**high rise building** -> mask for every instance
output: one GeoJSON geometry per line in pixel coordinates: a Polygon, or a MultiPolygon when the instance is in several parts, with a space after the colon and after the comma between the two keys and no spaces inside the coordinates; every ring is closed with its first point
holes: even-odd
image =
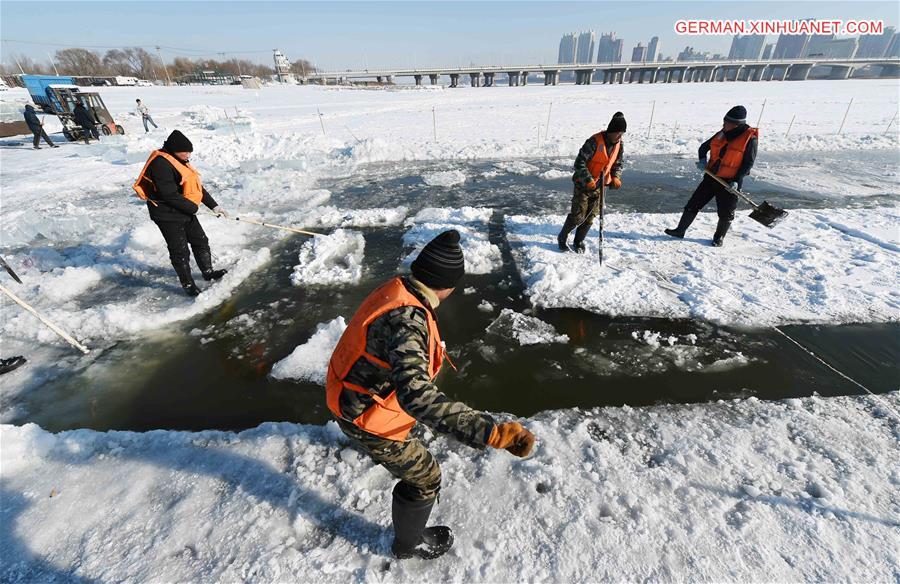
{"type": "Polygon", "coordinates": [[[892,36],[888,47],[883,56],[886,58],[900,58],[900,32],[895,32],[892,36]]]}
{"type": "Polygon", "coordinates": [[[647,53],[647,47],[645,47],[639,42],[634,48],[633,50],[631,62],[636,63],[641,63],[646,61],[647,53]]]}
{"type": "Polygon", "coordinates": [[[772,59],[797,59],[804,55],[810,38],[808,34],[792,35],[780,34],[772,54],[772,59]]]}
{"type": "Polygon", "coordinates": [[[834,40],[834,34],[824,34],[822,35],[813,35],[810,37],[802,56],[805,57],[811,57],[824,56],[827,51],[828,43],[834,40]]]}
{"type": "Polygon", "coordinates": [[[895,27],[885,27],[882,35],[861,35],[859,38],[859,44],[856,56],[858,58],[880,58],[884,57],[890,44],[891,40],[895,33],[895,27]]]}
{"type": "Polygon", "coordinates": [[[559,47],[558,64],[575,64],[577,43],[578,43],[575,33],[567,33],[561,39],[559,47]]]}
{"type": "Polygon", "coordinates": [[[593,58],[595,43],[595,33],[592,31],[583,32],[578,36],[575,63],[591,63],[593,58]]]}
{"type": "Polygon", "coordinates": [[[761,60],[771,60],[772,56],[775,45],[774,43],[767,43],[764,48],[761,58],[761,60]]]}
{"type": "Polygon", "coordinates": [[[711,58],[708,53],[703,53],[695,51],[693,47],[687,46],[682,52],[678,54],[677,61],[682,62],[701,61],[705,61],[711,58]]]}
{"type": "Polygon", "coordinates": [[[659,37],[654,35],[651,39],[647,49],[646,61],[651,62],[656,62],[659,56],[659,37]]]}
{"type": "Polygon", "coordinates": [[[597,63],[618,63],[622,61],[623,39],[615,39],[615,32],[602,34],[598,42],[597,63]]]}
{"type": "Polygon", "coordinates": [[[765,44],[765,35],[734,35],[730,51],[728,57],[729,60],[759,60],[765,44]]]}

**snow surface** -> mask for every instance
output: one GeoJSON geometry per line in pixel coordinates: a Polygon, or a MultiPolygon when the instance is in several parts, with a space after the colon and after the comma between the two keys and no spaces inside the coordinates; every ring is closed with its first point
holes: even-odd
{"type": "Polygon", "coordinates": [[[328,361],[347,325],[343,317],[339,316],[331,321],[317,325],[316,331],[307,342],[297,346],[291,354],[276,363],[271,370],[270,376],[276,379],[293,379],[312,382],[324,386],[326,380],[328,361]]]}
{"type": "Polygon", "coordinates": [[[718,217],[713,213],[700,213],[683,241],[667,236],[662,230],[677,225],[680,214],[610,213],[604,221],[604,264],[597,262],[598,230],[596,222],[586,241],[586,254],[559,253],[555,240],[565,216],[513,216],[505,218],[508,238],[530,301],[540,307],[574,307],[612,315],[642,315],[675,318],[699,318],[717,322],[753,326],[768,326],[796,322],[883,322],[900,320],[900,292],[896,289],[900,276],[900,208],[796,210],[772,229],[767,229],[739,212],[722,248],[709,247],[718,217]]]}
{"type": "Polygon", "coordinates": [[[460,233],[460,241],[465,261],[466,274],[487,274],[502,267],[502,257],[499,247],[488,240],[488,224],[493,213],[493,209],[483,208],[464,207],[459,209],[435,208],[425,208],[405,223],[410,228],[404,235],[404,245],[413,249],[401,263],[409,265],[430,240],[446,230],[455,229],[460,233]]]}
{"type": "Polygon", "coordinates": [[[390,492],[394,481],[388,472],[354,450],[333,423],[320,427],[271,423],[243,432],[98,432],[79,430],[52,435],[33,425],[0,427],[3,492],[0,580],[11,582],[77,578],[104,581],[507,582],[516,581],[893,581],[900,572],[897,535],[900,527],[898,420],[889,417],[884,400],[900,408],[900,393],[885,396],[794,399],[769,404],[753,399],[704,405],[601,409],[544,413],[524,422],[538,440],[534,453],[524,461],[499,450],[474,451],[446,437],[424,437],[442,467],[443,489],[432,522],[452,526],[457,543],[447,556],[433,561],[390,561],[390,492]]]}

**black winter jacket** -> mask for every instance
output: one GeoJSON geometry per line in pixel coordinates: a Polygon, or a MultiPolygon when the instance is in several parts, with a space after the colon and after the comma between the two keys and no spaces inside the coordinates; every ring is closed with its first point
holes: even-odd
{"type": "MultiPolygon", "coordinates": [[[[198,212],[198,206],[182,196],[181,175],[169,161],[159,155],[147,168],[147,176],[153,183],[153,190],[148,193],[148,197],[157,204],[146,201],[151,218],[155,221],[168,221],[187,222],[198,212]]],[[[210,209],[216,208],[217,203],[204,187],[202,203],[210,209]]]]}
{"type": "MultiPolygon", "coordinates": [[[[738,189],[741,189],[743,178],[747,176],[755,163],[755,159],[757,154],[758,142],[757,138],[753,137],[749,141],[743,157],[742,162],[735,177],[731,180],[738,183],[738,189]]],[[[725,133],[725,138],[729,142],[744,133],[750,127],[746,124],[742,124],[736,128],[725,133]]],[[[706,160],[711,147],[711,140],[715,135],[699,146],[698,156],[700,160],[706,160]]]]}
{"type": "MultiPolygon", "coordinates": [[[[587,167],[588,164],[596,152],[597,144],[593,136],[588,138],[581,148],[574,162],[574,173],[572,179],[577,186],[584,188],[588,183],[594,179],[587,167]]],[[[620,141],[620,146],[617,157],[611,168],[611,175],[617,178],[621,178],[622,167],[624,158],[624,145],[620,141]]],[[[606,131],[602,132],[606,146],[608,155],[615,145],[606,140],[606,131]]]]}
{"type": "Polygon", "coordinates": [[[35,132],[39,132],[41,128],[41,124],[35,111],[33,108],[26,108],[24,114],[25,119],[26,123],[31,131],[35,132]]]}
{"type": "Polygon", "coordinates": [[[74,121],[79,125],[83,127],[94,126],[96,123],[91,114],[84,106],[78,103],[73,110],[74,121]]]}

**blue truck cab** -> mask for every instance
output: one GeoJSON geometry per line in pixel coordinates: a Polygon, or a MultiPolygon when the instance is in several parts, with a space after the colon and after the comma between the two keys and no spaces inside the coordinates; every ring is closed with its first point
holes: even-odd
{"type": "Polygon", "coordinates": [[[75,81],[72,77],[39,75],[23,75],[22,80],[31,97],[35,104],[41,108],[45,113],[52,114],[58,114],[67,110],[59,100],[56,92],[49,91],[51,87],[63,87],[72,88],[77,91],[77,87],[75,81]]]}

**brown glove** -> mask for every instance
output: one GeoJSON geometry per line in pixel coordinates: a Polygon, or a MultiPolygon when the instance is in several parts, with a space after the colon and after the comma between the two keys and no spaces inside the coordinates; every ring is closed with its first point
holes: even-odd
{"type": "Polygon", "coordinates": [[[587,190],[591,191],[596,190],[597,186],[596,181],[592,180],[585,184],[586,191],[587,190]]]}
{"type": "Polygon", "coordinates": [[[488,445],[494,448],[501,449],[505,449],[512,454],[519,457],[526,457],[531,451],[535,442],[535,436],[518,422],[508,422],[494,426],[490,437],[488,441],[488,445]]]}
{"type": "Polygon", "coordinates": [[[622,185],[621,179],[617,177],[613,176],[615,177],[612,177],[611,185],[613,189],[619,189],[622,185]]]}

